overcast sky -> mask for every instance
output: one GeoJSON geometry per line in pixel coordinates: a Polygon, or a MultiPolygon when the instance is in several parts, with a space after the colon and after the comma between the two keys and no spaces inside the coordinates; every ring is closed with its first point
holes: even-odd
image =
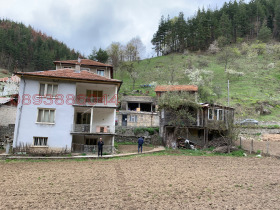
{"type": "Polygon", "coordinates": [[[185,18],[193,16],[199,7],[209,8],[219,8],[224,4],[225,0],[165,0],[0,0],[0,17],[9,19],[29,25],[64,43],[78,51],[87,57],[91,52],[93,47],[105,49],[113,42],[118,42],[125,44],[134,37],[139,36],[146,48],[146,57],[150,57],[154,54],[152,50],[151,40],[153,35],[156,31],[162,15],[172,17],[177,16],[179,12],[183,11],[185,18]]]}

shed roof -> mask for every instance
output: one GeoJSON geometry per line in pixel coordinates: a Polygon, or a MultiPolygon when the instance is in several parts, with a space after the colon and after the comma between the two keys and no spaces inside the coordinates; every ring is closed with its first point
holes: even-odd
{"type": "Polygon", "coordinates": [[[192,91],[196,92],[198,91],[198,87],[194,85],[158,85],[160,86],[156,86],[155,91],[156,92],[160,92],[177,91],[192,91]]]}

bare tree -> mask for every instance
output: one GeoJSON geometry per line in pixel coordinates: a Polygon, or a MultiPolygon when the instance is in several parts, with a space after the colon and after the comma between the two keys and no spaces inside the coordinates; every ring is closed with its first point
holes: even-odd
{"type": "Polygon", "coordinates": [[[129,61],[135,61],[141,59],[142,56],[143,58],[145,51],[145,47],[142,42],[140,38],[138,37],[134,37],[128,42],[125,48],[125,52],[126,60],[129,61]]]}

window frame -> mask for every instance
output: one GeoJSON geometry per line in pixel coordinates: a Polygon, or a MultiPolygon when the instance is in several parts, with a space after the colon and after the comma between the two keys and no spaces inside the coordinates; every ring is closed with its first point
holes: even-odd
{"type": "Polygon", "coordinates": [[[38,106],[37,110],[37,114],[36,123],[39,124],[48,124],[53,125],[55,124],[55,120],[56,110],[55,108],[39,108],[38,106]],[[42,119],[44,119],[45,112],[46,110],[49,111],[50,114],[50,111],[54,111],[54,113],[53,122],[46,122],[38,121],[39,119],[39,115],[41,109],[43,111],[43,115],[42,119]]]}
{"type": "Polygon", "coordinates": [[[214,118],[214,117],[213,114],[214,116],[214,112],[213,108],[208,108],[208,120],[213,120],[214,118]],[[210,109],[211,111],[211,119],[210,116],[210,109]]]}
{"type": "Polygon", "coordinates": [[[137,115],[130,115],[130,122],[135,123],[137,123],[137,115]]]}
{"type": "Polygon", "coordinates": [[[45,97],[49,97],[51,95],[51,98],[56,98],[56,97],[58,93],[58,84],[56,83],[40,82],[39,85],[39,92],[38,97],[43,97],[41,98],[45,97]],[[49,94],[47,94],[48,86],[50,85],[52,86],[52,90],[51,92],[53,93],[49,94]],[[41,85],[44,85],[45,86],[43,91],[43,95],[41,95],[41,85]],[[55,96],[53,91],[54,89],[54,87],[55,85],[57,86],[57,90],[55,96]]]}
{"type": "Polygon", "coordinates": [[[105,70],[103,69],[97,69],[97,73],[99,76],[103,76],[104,78],[105,74],[105,70]],[[99,72],[103,72],[103,75],[99,74],[99,72]]]}
{"type": "Polygon", "coordinates": [[[48,137],[33,136],[33,147],[48,147],[48,137]],[[46,142],[46,144],[42,145],[37,145],[39,144],[35,145],[35,139],[38,138],[38,141],[38,142],[42,142],[40,141],[39,140],[40,139],[42,139],[43,142],[46,142]]]}
{"type": "Polygon", "coordinates": [[[103,103],[103,90],[89,90],[87,88],[86,93],[86,100],[87,102],[96,103],[103,103]],[[96,96],[93,94],[96,93],[96,96]],[[101,96],[100,98],[100,94],[101,92],[101,96]],[[90,94],[88,94],[89,92],[90,91],[90,94]]]}

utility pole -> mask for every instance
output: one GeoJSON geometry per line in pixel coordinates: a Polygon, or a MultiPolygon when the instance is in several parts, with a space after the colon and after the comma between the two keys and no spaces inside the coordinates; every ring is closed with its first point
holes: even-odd
{"type": "Polygon", "coordinates": [[[228,108],[230,106],[229,95],[229,78],[228,81],[228,108]]]}

